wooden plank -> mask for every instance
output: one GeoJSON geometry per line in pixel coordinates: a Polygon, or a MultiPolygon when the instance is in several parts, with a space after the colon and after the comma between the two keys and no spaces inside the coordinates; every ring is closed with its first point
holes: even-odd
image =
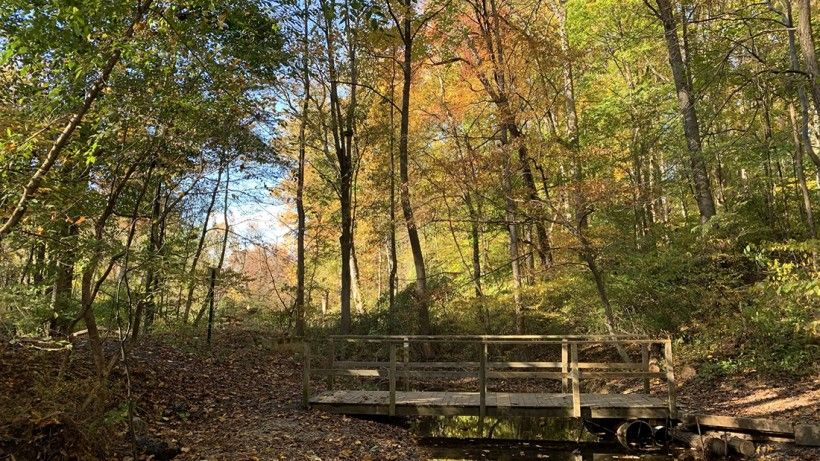
{"type": "Polygon", "coordinates": [[[488,371],[486,374],[488,378],[512,379],[519,378],[534,378],[557,379],[562,379],[563,375],[561,372],[548,372],[526,371],[488,371]]]}
{"type": "Polygon", "coordinates": [[[562,340],[562,358],[561,362],[562,378],[562,392],[566,393],[569,389],[568,370],[569,355],[568,344],[566,340],[562,340]]]}
{"type": "Polygon", "coordinates": [[[572,380],[572,406],[573,410],[572,413],[573,417],[580,418],[581,416],[581,404],[580,381],[580,372],[578,366],[578,343],[571,343],[571,358],[572,380]]]}
{"type": "MultiPolygon", "coordinates": [[[[403,342],[403,365],[404,369],[409,368],[410,358],[410,345],[409,341],[405,339],[403,342]]],[[[404,388],[405,392],[410,390],[410,377],[405,373],[403,378],[404,388]]]]}
{"type": "Polygon", "coordinates": [[[303,392],[302,399],[303,407],[308,408],[310,403],[309,401],[310,387],[310,343],[305,340],[303,349],[304,351],[303,378],[303,392]]]}
{"type": "Polygon", "coordinates": [[[383,377],[388,376],[387,370],[375,369],[315,369],[311,371],[316,376],[347,376],[370,377],[383,377]]]}
{"type": "MultiPolygon", "coordinates": [[[[335,368],[336,348],[336,342],[331,337],[329,345],[329,360],[330,368],[335,368]]],[[[330,391],[335,387],[335,375],[327,375],[327,386],[330,391]]]]}
{"type": "Polygon", "coordinates": [[[488,348],[487,344],[482,342],[480,349],[479,387],[480,398],[479,399],[479,433],[482,438],[484,435],[484,420],[486,415],[487,385],[486,381],[487,377],[487,362],[488,348]]]}
{"type": "Polygon", "coordinates": [[[794,424],[788,421],[757,418],[736,417],[709,415],[686,415],[681,418],[683,423],[689,426],[695,426],[699,425],[703,427],[731,430],[749,431],[790,436],[794,436],[795,430],[794,424]]]}
{"type": "Polygon", "coordinates": [[[796,424],[794,429],[795,443],[799,445],[816,447],[820,446],[820,425],[812,424],[796,424]]]}
{"type": "MultiPolygon", "coordinates": [[[[641,369],[645,372],[649,372],[649,346],[643,343],[640,348],[641,350],[641,359],[642,357],[641,369]]],[[[645,394],[650,394],[650,378],[644,378],[643,385],[643,390],[645,394]]]]}
{"type": "Polygon", "coordinates": [[[673,419],[677,418],[676,393],[676,386],[674,372],[672,348],[671,339],[667,339],[664,344],[664,358],[666,369],[666,376],[668,391],[668,399],[669,417],[673,419]]]}
{"type": "Polygon", "coordinates": [[[396,406],[396,345],[391,343],[389,351],[390,366],[389,373],[389,415],[394,417],[396,406]]]}
{"type": "Polygon", "coordinates": [[[592,372],[584,371],[580,373],[582,379],[591,378],[643,378],[647,379],[652,378],[662,378],[668,375],[663,372],[637,372],[623,371],[615,372],[593,371],[592,372]]]}

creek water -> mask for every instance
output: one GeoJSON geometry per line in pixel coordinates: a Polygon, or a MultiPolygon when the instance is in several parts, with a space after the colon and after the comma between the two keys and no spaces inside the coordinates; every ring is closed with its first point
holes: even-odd
{"type": "Polygon", "coordinates": [[[525,417],[486,419],[483,434],[479,432],[477,417],[424,417],[407,422],[411,430],[420,438],[420,442],[429,452],[432,460],[512,460],[535,459],[564,460],[593,460],[597,461],[612,460],[664,461],[680,459],[686,455],[684,451],[667,444],[653,443],[646,444],[640,449],[626,448],[617,441],[614,430],[607,424],[584,424],[576,420],[525,417]]]}

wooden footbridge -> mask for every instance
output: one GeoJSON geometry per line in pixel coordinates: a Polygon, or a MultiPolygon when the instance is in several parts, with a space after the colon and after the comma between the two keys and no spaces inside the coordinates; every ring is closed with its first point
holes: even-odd
{"type": "Polygon", "coordinates": [[[517,416],[632,419],[637,418],[677,418],[671,341],[632,336],[332,336],[325,340],[304,344],[303,405],[331,412],[347,414],[404,416],[423,415],[467,415],[483,417],[517,416]],[[589,380],[620,381],[636,382],[631,393],[585,393],[589,380]],[[586,361],[583,356],[623,357],[624,352],[629,359],[586,361]],[[324,385],[317,383],[315,378],[325,378],[324,385]],[[561,381],[550,386],[546,380],[561,381]]]}

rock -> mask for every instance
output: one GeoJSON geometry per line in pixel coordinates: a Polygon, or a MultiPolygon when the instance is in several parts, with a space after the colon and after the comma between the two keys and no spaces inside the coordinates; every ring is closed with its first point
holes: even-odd
{"type": "Polygon", "coordinates": [[[820,425],[802,424],[796,424],[794,429],[795,437],[795,442],[797,445],[810,446],[820,446],[820,425]]]}
{"type": "Polygon", "coordinates": [[[176,446],[171,446],[168,442],[152,437],[136,437],[135,442],[140,452],[150,456],[159,461],[167,461],[172,459],[178,455],[182,450],[176,446]]]}

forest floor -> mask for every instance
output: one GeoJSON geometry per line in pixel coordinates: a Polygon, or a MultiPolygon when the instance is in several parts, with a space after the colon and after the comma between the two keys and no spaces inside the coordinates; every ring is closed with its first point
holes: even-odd
{"type": "MultiPolygon", "coordinates": [[[[218,330],[211,348],[204,348],[203,339],[164,335],[145,337],[132,354],[128,369],[136,418],[135,430],[145,445],[166,443],[179,449],[178,460],[228,459],[233,460],[305,459],[396,460],[428,458],[411,431],[394,425],[301,409],[301,369],[296,346],[278,342],[268,334],[236,328],[218,330]]],[[[83,418],[91,410],[79,410],[93,378],[83,346],[72,353],[72,365],[63,377],[57,376],[67,353],[39,351],[23,343],[10,344],[7,338],[0,343],[0,459],[45,459],[130,458],[132,452],[127,435],[125,368],[118,367],[101,426],[98,412],[95,420],[83,418]]],[[[820,380],[816,377],[785,379],[753,375],[709,380],[685,377],[679,396],[680,405],[693,412],[764,417],[820,423],[820,380]]],[[[820,450],[776,444],[760,449],[763,459],[820,459],[820,450]]]]}

